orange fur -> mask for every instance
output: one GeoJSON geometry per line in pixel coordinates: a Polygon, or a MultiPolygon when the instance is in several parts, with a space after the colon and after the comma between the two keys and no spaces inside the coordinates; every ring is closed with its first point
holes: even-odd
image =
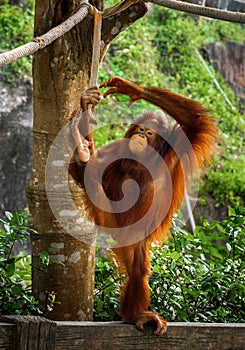
{"type": "MultiPolygon", "coordinates": [[[[137,125],[146,125],[150,121],[155,121],[157,134],[151,145],[160,155],[167,167],[161,166],[158,160],[153,157],[147,159],[148,168],[154,172],[154,180],[144,167],[131,159],[126,159],[129,152],[125,145],[125,139],[117,141],[104,148],[97,151],[96,156],[90,161],[89,176],[100,197],[100,191],[104,191],[108,198],[113,201],[121,200],[123,196],[121,188],[124,181],[129,178],[135,179],[140,187],[140,195],[136,204],[125,212],[114,214],[94,206],[85,192],[85,201],[90,217],[100,226],[124,229],[123,237],[114,236],[119,243],[122,238],[127,242],[127,235],[137,234],[137,232],[132,233],[128,228],[147,214],[152,204],[152,199],[155,192],[157,198],[153,211],[149,216],[147,223],[138,226],[138,231],[150,232],[144,240],[121,247],[113,249],[120,263],[126,270],[128,277],[122,293],[122,300],[120,312],[125,322],[134,323],[141,329],[144,323],[150,321],[156,324],[157,334],[162,334],[166,327],[166,321],[151,313],[146,312],[150,301],[150,293],[148,283],[148,278],[150,274],[149,242],[161,242],[167,238],[173,215],[179,208],[183,199],[185,186],[189,184],[195,173],[204,168],[206,162],[211,162],[211,154],[216,150],[217,129],[213,120],[208,114],[207,109],[195,101],[159,88],[144,88],[120,78],[114,77],[102,85],[112,88],[105,94],[116,93],[122,93],[130,96],[132,102],[141,98],[157,106],[174,118],[177,124],[173,126],[164,118],[155,112],[148,112],[137,118],[125,135],[126,140],[134,135],[137,125]],[[103,176],[102,186],[96,188],[97,175],[103,160],[108,158],[109,154],[118,154],[118,160],[112,163],[106,170],[103,176]],[[160,221],[162,210],[166,210],[166,216],[160,221]],[[166,176],[170,173],[171,179],[166,176]]],[[[83,174],[85,165],[81,166],[74,161],[70,165],[70,171],[78,183],[83,186],[83,174]]]]}

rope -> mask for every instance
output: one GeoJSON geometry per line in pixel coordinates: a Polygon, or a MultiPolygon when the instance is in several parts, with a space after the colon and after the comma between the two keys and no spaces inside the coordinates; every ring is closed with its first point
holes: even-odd
{"type": "Polygon", "coordinates": [[[245,24],[245,14],[243,13],[229,11],[221,10],[216,9],[208,7],[204,7],[199,5],[186,3],[182,1],[170,0],[145,0],[146,2],[150,2],[158,5],[176,10],[192,14],[221,20],[225,21],[238,23],[245,24]]]}
{"type": "Polygon", "coordinates": [[[83,2],[79,10],[73,15],[64,22],[56,27],[53,28],[45,34],[39,37],[34,38],[31,42],[27,43],[10,51],[0,54],[0,65],[6,65],[15,61],[21,58],[34,53],[40,49],[42,49],[72,29],[76,25],[79,23],[91,12],[92,6],[87,3],[83,2]]]}
{"type": "MultiPolygon", "coordinates": [[[[91,87],[93,87],[97,85],[97,80],[99,67],[100,59],[100,53],[101,31],[102,17],[102,13],[100,12],[94,7],[94,26],[93,47],[92,63],[91,67],[90,86],[91,87]]],[[[92,106],[93,105],[89,104],[88,109],[89,118],[89,122],[93,124],[96,124],[96,120],[94,119],[94,115],[92,111],[92,106]]]]}
{"type": "MultiPolygon", "coordinates": [[[[88,111],[83,112],[82,108],[76,112],[75,116],[72,120],[72,130],[74,138],[76,141],[78,154],[83,161],[88,160],[87,155],[85,157],[83,141],[85,136],[92,146],[93,138],[92,133],[93,131],[92,124],[97,124],[92,108],[92,104],[88,104],[88,111]],[[84,136],[81,135],[78,126],[79,122],[82,117],[83,119],[83,130],[84,136]]],[[[91,66],[90,83],[90,87],[93,87],[97,85],[97,80],[100,61],[101,34],[102,13],[95,8],[93,8],[94,22],[93,45],[92,62],[91,66]]]]}
{"type": "Polygon", "coordinates": [[[100,51],[101,33],[102,15],[95,7],[94,9],[94,28],[93,47],[92,65],[91,69],[90,86],[91,87],[97,85],[97,79],[99,67],[100,57],[100,51]]]}
{"type": "MultiPolygon", "coordinates": [[[[75,26],[79,23],[88,15],[92,14],[95,8],[86,1],[88,0],[84,0],[81,4],[79,10],[65,21],[59,25],[53,28],[45,34],[39,37],[34,38],[31,42],[25,44],[14,49],[0,54],[0,66],[9,64],[19,59],[34,53],[39,50],[44,48],[57,39],[63,35],[68,32],[75,26]]],[[[123,0],[118,4],[110,8],[106,9],[103,15],[106,18],[116,13],[123,11],[134,3],[135,3],[139,0],[123,0]]]]}
{"type": "MultiPolygon", "coordinates": [[[[42,36],[35,38],[30,42],[14,49],[0,54],[0,66],[9,64],[21,58],[32,54],[41,49],[42,49],[72,29],[76,25],[82,21],[85,17],[93,12],[93,7],[85,0],[81,5],[80,9],[63,23],[52,29],[42,36]]],[[[245,24],[245,14],[236,12],[215,9],[198,5],[185,3],[185,2],[173,0],[145,0],[146,2],[150,2],[158,5],[176,10],[193,14],[217,19],[232,22],[241,23],[245,24]]],[[[105,10],[103,14],[103,18],[106,18],[112,15],[123,11],[138,0],[124,0],[112,7],[105,10]]]]}

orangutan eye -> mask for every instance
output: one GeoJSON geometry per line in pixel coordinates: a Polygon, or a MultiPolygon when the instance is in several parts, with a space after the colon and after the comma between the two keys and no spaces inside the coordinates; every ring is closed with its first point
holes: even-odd
{"type": "Polygon", "coordinates": [[[141,132],[145,132],[145,129],[142,127],[140,127],[139,130],[141,132]]]}
{"type": "Polygon", "coordinates": [[[150,130],[148,130],[147,133],[148,136],[153,136],[153,132],[150,130]]]}

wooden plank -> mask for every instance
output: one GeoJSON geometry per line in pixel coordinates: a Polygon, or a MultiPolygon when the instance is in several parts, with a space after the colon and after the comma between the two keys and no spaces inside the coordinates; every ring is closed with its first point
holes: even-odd
{"type": "MultiPolygon", "coordinates": [[[[35,350],[55,350],[56,327],[56,323],[43,317],[37,316],[10,316],[1,316],[0,320],[4,323],[9,324],[16,324],[16,330],[14,335],[15,343],[15,349],[20,350],[28,350],[26,349],[35,350]]],[[[2,326],[1,329],[5,329],[2,326]]]]}
{"type": "MultiPolygon", "coordinates": [[[[55,350],[134,350],[208,350],[245,350],[245,324],[189,323],[169,323],[167,333],[159,337],[153,334],[153,328],[149,326],[145,328],[144,332],[139,331],[132,325],[127,325],[121,322],[56,322],[55,350]]],[[[16,328],[15,324],[0,323],[0,350],[12,350],[16,349],[15,345],[16,328]]],[[[33,350],[28,346],[27,350],[33,350]]]]}
{"type": "Polygon", "coordinates": [[[13,324],[9,324],[0,322],[0,350],[15,350],[16,348],[16,338],[15,338],[17,330],[17,326],[13,324]]]}
{"type": "Polygon", "coordinates": [[[79,349],[100,350],[128,350],[132,349],[137,350],[155,350],[159,349],[170,350],[225,350],[245,350],[245,324],[214,324],[192,323],[170,323],[166,334],[160,337],[154,335],[152,327],[146,327],[145,332],[140,332],[132,325],[127,325],[120,322],[58,322],[56,333],[56,345],[55,349],[64,350],[69,346],[69,350],[79,349]]]}

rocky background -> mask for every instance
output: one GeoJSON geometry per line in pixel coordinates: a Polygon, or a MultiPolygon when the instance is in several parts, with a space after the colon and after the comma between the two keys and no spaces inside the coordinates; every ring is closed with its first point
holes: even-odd
{"type": "Polygon", "coordinates": [[[230,86],[234,92],[240,99],[240,107],[241,111],[245,112],[245,42],[241,45],[237,43],[232,42],[228,42],[226,46],[219,43],[210,43],[207,47],[208,56],[215,70],[219,72],[230,86]]]}
{"type": "Polygon", "coordinates": [[[23,79],[16,88],[4,81],[0,81],[0,169],[0,216],[3,217],[4,210],[15,211],[24,209],[26,205],[25,191],[31,172],[31,144],[32,122],[32,91],[31,84],[27,80],[23,79]]]}
{"type": "Polygon", "coordinates": [[[224,10],[234,11],[241,12],[245,12],[245,0],[180,0],[183,1],[195,4],[204,4],[208,7],[216,8],[224,10]]]}
{"type": "MultiPolygon", "coordinates": [[[[26,79],[22,79],[17,86],[13,86],[7,83],[0,75],[0,175],[0,217],[3,217],[4,211],[8,210],[13,212],[23,210],[27,204],[25,195],[25,191],[31,174],[31,144],[32,122],[32,90],[31,83],[26,79]]],[[[207,54],[215,69],[222,74],[224,78],[234,91],[239,97],[241,102],[241,110],[244,110],[245,102],[245,41],[243,45],[231,42],[225,46],[219,43],[213,43],[208,45],[206,49],[207,54]]],[[[206,5],[223,9],[245,11],[245,0],[206,0],[206,5]]],[[[213,202],[209,209],[213,215],[214,206],[213,202]]],[[[187,1],[189,2],[196,3],[202,3],[198,0],[187,1]]],[[[206,218],[211,213],[207,213],[206,218]]],[[[219,212],[216,216],[220,216],[219,212]]]]}

